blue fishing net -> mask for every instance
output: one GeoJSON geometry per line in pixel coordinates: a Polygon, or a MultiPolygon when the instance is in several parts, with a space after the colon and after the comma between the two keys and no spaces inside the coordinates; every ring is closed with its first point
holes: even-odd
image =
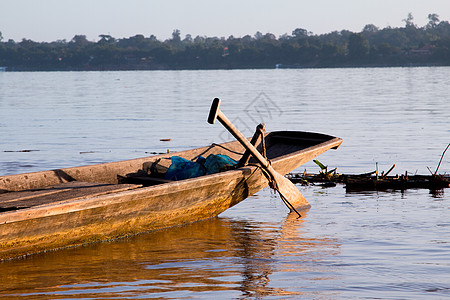
{"type": "Polygon", "coordinates": [[[206,169],[206,174],[210,174],[217,173],[225,169],[227,169],[227,167],[232,167],[239,163],[228,156],[219,154],[218,155],[212,154],[205,159],[204,166],[206,169]]]}
{"type": "Polygon", "coordinates": [[[225,155],[218,154],[220,155],[210,154],[206,159],[200,155],[195,162],[186,159],[178,156],[172,156],[171,159],[172,163],[167,171],[165,175],[165,179],[172,180],[181,180],[201,176],[206,174],[210,174],[217,173],[224,170],[228,168],[234,167],[238,162],[225,155]]]}

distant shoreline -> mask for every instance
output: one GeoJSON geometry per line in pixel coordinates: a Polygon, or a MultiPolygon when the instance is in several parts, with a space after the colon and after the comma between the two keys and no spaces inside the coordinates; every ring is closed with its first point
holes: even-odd
{"type": "Polygon", "coordinates": [[[327,34],[315,35],[300,27],[292,31],[292,35],[285,35],[278,37],[270,33],[263,34],[258,32],[253,36],[248,35],[237,38],[231,36],[227,38],[192,36],[188,35],[182,40],[179,30],[174,30],[171,39],[160,41],[154,36],[146,37],[139,35],[127,38],[117,39],[109,35],[100,35],[101,39],[96,42],[88,41],[85,35],[76,35],[68,42],[64,40],[49,43],[45,42],[40,43],[25,39],[17,43],[11,39],[3,43],[0,37],[0,71],[114,71],[159,70],[214,70],[296,68],[342,68],[432,66],[450,66],[450,22],[440,21],[432,18],[426,26],[418,27],[410,22],[399,28],[388,27],[381,29],[371,24],[366,25],[359,34],[347,30],[335,31],[327,34]]]}
{"type": "Polygon", "coordinates": [[[0,69],[0,72],[14,73],[27,72],[117,72],[124,71],[122,72],[139,71],[197,71],[238,70],[283,70],[306,69],[347,69],[370,68],[415,68],[438,67],[450,67],[450,64],[406,64],[404,65],[352,65],[330,66],[276,66],[272,68],[267,67],[253,68],[210,68],[194,69],[196,68],[188,69],[172,69],[168,68],[166,69],[162,68],[158,69],[134,69],[112,68],[110,69],[106,68],[92,69],[94,68],[86,69],[79,69],[43,70],[29,69],[9,70],[7,67],[4,71],[0,69]]]}

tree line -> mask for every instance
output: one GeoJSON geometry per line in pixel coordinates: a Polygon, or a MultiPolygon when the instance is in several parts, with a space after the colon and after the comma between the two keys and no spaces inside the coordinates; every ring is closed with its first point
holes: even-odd
{"type": "Polygon", "coordinates": [[[171,38],[163,41],[159,40],[153,35],[146,37],[140,34],[127,38],[117,39],[109,35],[100,35],[98,42],[90,41],[83,35],[76,35],[70,41],[60,40],[53,42],[37,42],[27,39],[17,42],[13,40],[4,41],[0,31],[0,65],[11,71],[116,70],[223,69],[265,68],[284,67],[288,68],[382,66],[450,65],[450,25],[448,21],[440,21],[438,14],[428,14],[428,24],[420,28],[413,21],[413,16],[409,14],[403,27],[394,28],[390,27],[380,28],[372,24],[365,25],[361,32],[353,32],[345,30],[316,35],[303,28],[294,29],[291,35],[285,34],[277,38],[274,34],[258,32],[251,36],[220,38],[199,36],[193,37],[188,33],[183,39],[179,30],[174,30],[171,38]]]}

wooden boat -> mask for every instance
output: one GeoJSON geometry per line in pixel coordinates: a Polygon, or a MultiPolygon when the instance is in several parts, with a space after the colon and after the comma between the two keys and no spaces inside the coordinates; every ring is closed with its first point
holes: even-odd
{"type": "MultiPolygon", "coordinates": [[[[163,179],[160,170],[161,162],[175,155],[191,160],[201,155],[205,157],[211,154],[224,154],[238,161],[244,155],[244,149],[239,142],[235,141],[180,152],[122,161],[14,175],[0,176],[0,259],[7,259],[52,249],[123,237],[129,235],[185,224],[216,216],[268,185],[268,180],[260,168],[250,160],[249,164],[222,172],[178,181],[168,181],[163,179]]],[[[322,134],[292,131],[265,133],[264,142],[268,158],[276,171],[284,175],[329,149],[338,147],[341,143],[342,139],[322,134]]],[[[306,208],[310,205],[305,202],[302,208],[306,208]]],[[[261,151],[261,141],[256,144],[261,151]]]]}

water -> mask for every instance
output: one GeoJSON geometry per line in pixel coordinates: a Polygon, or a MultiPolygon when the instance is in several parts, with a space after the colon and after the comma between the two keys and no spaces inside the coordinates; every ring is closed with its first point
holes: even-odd
{"type": "MultiPolygon", "coordinates": [[[[11,174],[146,156],[150,153],[182,150],[231,139],[219,124],[210,125],[205,122],[213,97],[222,97],[222,110],[246,135],[250,135],[258,122],[263,121],[269,130],[301,130],[327,133],[344,139],[342,146],[319,157],[320,161],[342,173],[368,172],[378,168],[386,171],[395,162],[394,173],[428,174],[428,166],[434,171],[445,147],[450,141],[449,67],[436,68],[198,71],[24,73],[0,73],[0,174],[11,174]],[[170,142],[159,141],[170,137],[170,142]]],[[[155,298],[164,299],[349,299],[450,299],[450,201],[448,189],[435,193],[425,190],[349,193],[340,185],[334,188],[306,187],[298,186],[312,206],[299,221],[289,214],[277,195],[266,189],[213,219],[189,225],[136,236],[131,238],[41,254],[0,264],[0,298],[43,299],[155,298]]],[[[439,169],[440,173],[450,173],[450,161],[448,153],[439,169]]],[[[318,172],[317,166],[309,162],[296,171],[318,172]]]]}

